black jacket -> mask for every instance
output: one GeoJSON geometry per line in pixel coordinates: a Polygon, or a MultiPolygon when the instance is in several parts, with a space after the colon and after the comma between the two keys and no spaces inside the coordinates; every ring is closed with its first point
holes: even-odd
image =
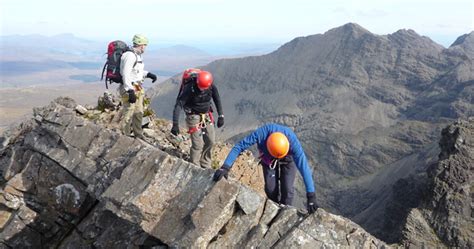
{"type": "Polygon", "coordinates": [[[207,89],[201,91],[197,86],[195,82],[190,82],[184,86],[181,92],[178,96],[176,102],[173,113],[173,125],[178,126],[179,122],[179,117],[181,109],[184,109],[187,114],[197,114],[206,113],[212,111],[211,106],[211,100],[213,100],[215,105],[217,109],[218,115],[223,115],[223,113],[219,93],[217,88],[214,83],[207,89]]]}

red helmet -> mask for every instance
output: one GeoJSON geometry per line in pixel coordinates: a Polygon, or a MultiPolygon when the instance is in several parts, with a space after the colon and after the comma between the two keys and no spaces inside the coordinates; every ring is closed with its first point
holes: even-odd
{"type": "Polygon", "coordinates": [[[203,90],[207,89],[212,85],[213,81],[213,77],[211,73],[207,71],[200,71],[198,76],[197,79],[197,85],[199,89],[203,90]]]}

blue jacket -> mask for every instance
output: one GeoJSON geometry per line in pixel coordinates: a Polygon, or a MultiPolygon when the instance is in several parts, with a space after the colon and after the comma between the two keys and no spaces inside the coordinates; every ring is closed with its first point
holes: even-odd
{"type": "Polygon", "coordinates": [[[242,152],[254,144],[257,144],[259,151],[265,155],[271,157],[267,149],[266,144],[267,137],[274,132],[280,132],[286,135],[290,143],[289,154],[292,156],[297,168],[302,176],[305,184],[306,190],[309,193],[314,193],[315,191],[311,170],[308,165],[307,159],[305,155],[302,147],[294,132],[288,127],[276,124],[266,124],[257,129],[234,146],[224,162],[224,167],[231,167],[236,159],[240,154],[242,152]]]}

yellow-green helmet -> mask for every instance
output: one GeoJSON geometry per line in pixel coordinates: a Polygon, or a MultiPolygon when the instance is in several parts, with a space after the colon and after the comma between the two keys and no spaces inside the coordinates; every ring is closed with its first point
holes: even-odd
{"type": "Polygon", "coordinates": [[[136,36],[135,34],[132,40],[133,44],[138,45],[148,45],[148,40],[145,36],[140,34],[136,34],[136,36]]]}

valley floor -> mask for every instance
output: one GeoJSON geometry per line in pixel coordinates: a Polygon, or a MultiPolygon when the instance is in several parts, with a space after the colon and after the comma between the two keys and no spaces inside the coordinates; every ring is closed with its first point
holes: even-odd
{"type": "MultiPolygon", "coordinates": [[[[31,116],[33,108],[47,105],[54,99],[60,96],[68,96],[78,101],[79,103],[86,104],[96,105],[98,97],[106,90],[103,83],[99,83],[87,84],[84,83],[78,84],[64,86],[52,85],[29,86],[14,88],[0,88],[0,135],[10,125],[31,116]]],[[[115,93],[115,87],[108,87],[111,92],[115,93]]]]}

